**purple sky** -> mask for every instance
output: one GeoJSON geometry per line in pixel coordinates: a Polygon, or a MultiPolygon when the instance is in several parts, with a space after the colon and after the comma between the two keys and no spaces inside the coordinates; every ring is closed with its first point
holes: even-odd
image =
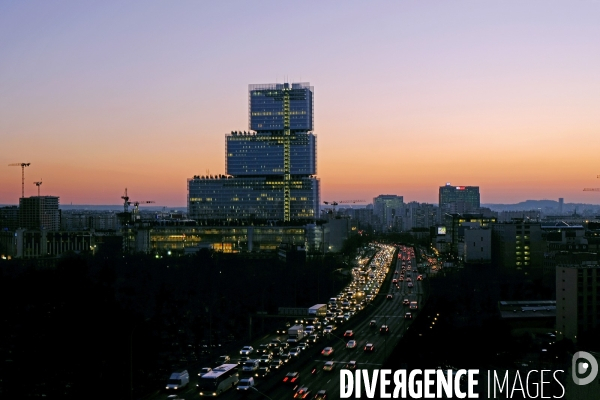
{"type": "Polygon", "coordinates": [[[599,193],[581,191],[583,187],[599,187],[600,111],[600,2],[502,1],[277,2],[273,1],[178,2],[27,2],[6,0],[0,3],[0,204],[15,204],[20,196],[21,172],[8,163],[31,162],[26,171],[26,196],[37,194],[33,181],[43,179],[42,194],[59,195],[62,203],[117,204],[126,186],[133,200],[154,200],[159,205],[181,206],[186,204],[186,179],[196,174],[225,172],[224,134],[233,130],[247,130],[247,86],[251,83],[306,81],[315,86],[315,132],[318,137],[318,175],[321,179],[322,200],[370,199],[382,193],[403,195],[406,201],[437,202],[437,187],[446,183],[480,186],[484,203],[565,197],[565,202],[600,203],[599,193]]]}

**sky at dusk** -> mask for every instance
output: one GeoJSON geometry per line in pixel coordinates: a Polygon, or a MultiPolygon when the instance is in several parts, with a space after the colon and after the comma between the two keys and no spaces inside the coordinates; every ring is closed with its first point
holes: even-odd
{"type": "Polygon", "coordinates": [[[41,194],[60,196],[62,204],[118,204],[126,186],[132,201],[153,200],[166,207],[187,205],[187,179],[196,174],[225,174],[225,134],[235,130],[248,130],[248,84],[280,82],[310,82],[315,91],[315,129],[322,201],[369,200],[380,194],[403,195],[405,201],[437,203],[438,187],[447,183],[480,186],[482,203],[514,203],[529,199],[563,199],[567,202],[600,203],[600,192],[582,192],[583,187],[600,187],[600,47],[600,1],[346,1],[342,2],[218,1],[131,1],[5,1],[0,2],[0,204],[17,204],[21,189],[21,169],[7,164],[31,162],[25,170],[25,196],[38,194],[33,182],[42,179],[41,194]]]}

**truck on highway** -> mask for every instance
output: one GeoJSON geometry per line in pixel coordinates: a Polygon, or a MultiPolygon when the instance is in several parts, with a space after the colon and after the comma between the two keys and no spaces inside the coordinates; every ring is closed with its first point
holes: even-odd
{"type": "Polygon", "coordinates": [[[308,316],[311,317],[321,317],[326,315],[327,309],[327,304],[318,304],[313,306],[308,309],[308,316]]]}
{"type": "Polygon", "coordinates": [[[289,328],[288,333],[288,337],[287,342],[290,343],[297,343],[301,341],[304,337],[305,335],[304,327],[302,324],[298,324],[293,326],[289,328]]]}

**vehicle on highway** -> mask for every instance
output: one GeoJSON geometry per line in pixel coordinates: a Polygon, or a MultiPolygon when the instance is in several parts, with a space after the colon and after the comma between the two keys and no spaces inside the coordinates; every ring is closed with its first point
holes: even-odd
{"type": "Polygon", "coordinates": [[[319,336],[315,335],[311,335],[307,338],[307,342],[310,343],[316,343],[319,338],[319,336]]]}
{"type": "Polygon", "coordinates": [[[389,327],[386,325],[382,325],[380,328],[380,333],[383,334],[389,333],[389,327]]]}
{"type": "Polygon", "coordinates": [[[173,390],[178,390],[185,387],[189,384],[189,374],[187,370],[181,370],[172,373],[167,383],[165,388],[170,391],[173,390]]]}
{"type": "Polygon", "coordinates": [[[293,326],[288,329],[288,337],[287,342],[290,343],[295,343],[299,342],[304,338],[306,334],[305,335],[304,327],[302,323],[297,323],[297,324],[293,326]]]}
{"type": "Polygon", "coordinates": [[[309,398],[311,392],[310,391],[308,387],[303,386],[303,387],[298,388],[294,395],[294,398],[298,398],[303,399],[309,398]]]}
{"type": "MultiPolygon", "coordinates": [[[[272,357],[276,357],[280,356],[285,353],[285,351],[283,347],[275,347],[270,354],[272,357]]],[[[266,353],[264,354],[268,354],[270,353],[266,353]]]]}
{"type": "Polygon", "coordinates": [[[244,378],[240,379],[237,388],[238,391],[246,391],[255,386],[255,382],[253,377],[247,377],[249,378],[244,378]]]}
{"type": "Polygon", "coordinates": [[[257,370],[260,366],[260,360],[256,359],[252,359],[247,361],[243,363],[242,371],[247,372],[253,372],[257,370]]]}
{"type": "Polygon", "coordinates": [[[231,361],[230,356],[226,355],[223,355],[218,357],[217,362],[219,364],[226,364],[230,362],[231,361]]]}
{"type": "Polygon", "coordinates": [[[288,330],[291,325],[291,323],[290,322],[286,322],[286,323],[276,330],[277,334],[287,334],[288,330]]]}
{"type": "Polygon", "coordinates": [[[290,356],[295,357],[299,356],[301,349],[298,347],[293,347],[295,348],[291,348],[289,352],[290,356]]]}
{"type": "Polygon", "coordinates": [[[286,374],[286,375],[283,379],[283,383],[288,384],[298,384],[298,381],[300,376],[299,372],[290,372],[286,374]]]}
{"type": "Polygon", "coordinates": [[[333,347],[326,347],[322,350],[321,354],[325,356],[331,356],[334,350],[333,347]]]}
{"type": "Polygon", "coordinates": [[[357,363],[356,365],[356,361],[352,360],[346,364],[344,368],[347,369],[356,369],[357,363]]]}
{"type": "Polygon", "coordinates": [[[271,361],[269,365],[271,369],[277,369],[281,368],[284,364],[284,362],[280,359],[275,359],[271,361]]]}
{"type": "Polygon", "coordinates": [[[324,364],[323,369],[323,370],[328,371],[332,371],[335,367],[335,365],[334,361],[328,361],[324,364]]]}
{"type": "Polygon", "coordinates": [[[200,377],[198,381],[199,396],[216,396],[231,388],[237,384],[239,380],[238,373],[238,368],[237,364],[224,364],[215,368],[210,372],[200,377]]]}
{"type": "Polygon", "coordinates": [[[422,275],[418,275],[417,278],[418,281],[422,281],[423,277],[422,275]]]}
{"type": "Polygon", "coordinates": [[[366,343],[364,347],[364,352],[373,352],[374,350],[374,345],[371,343],[366,343]]]}
{"type": "Polygon", "coordinates": [[[418,308],[417,301],[411,301],[410,303],[410,307],[408,308],[412,309],[416,309],[418,308]]]}
{"type": "Polygon", "coordinates": [[[353,337],[353,332],[352,330],[349,330],[345,331],[345,332],[343,336],[346,337],[353,337]]]}
{"type": "Polygon", "coordinates": [[[352,349],[356,348],[357,344],[358,343],[354,340],[351,340],[347,342],[346,347],[348,349],[352,349]]]}
{"type": "Polygon", "coordinates": [[[251,346],[244,346],[240,351],[240,355],[250,355],[254,352],[254,348],[251,346]]]}
{"type": "Polygon", "coordinates": [[[393,294],[388,294],[386,297],[386,299],[392,299],[393,298],[393,294]]]}
{"type": "Polygon", "coordinates": [[[261,366],[255,374],[256,377],[260,378],[264,378],[268,376],[270,374],[271,370],[270,366],[263,366],[262,368],[261,366]]]}
{"type": "Polygon", "coordinates": [[[279,347],[281,344],[282,343],[281,340],[277,339],[272,339],[270,343],[269,344],[270,347],[279,347]]]}
{"type": "Polygon", "coordinates": [[[408,288],[413,288],[414,286],[412,282],[409,282],[407,285],[408,288]]]}
{"type": "Polygon", "coordinates": [[[333,333],[331,332],[335,329],[333,325],[327,325],[324,330],[324,333],[333,333]]]}
{"type": "Polygon", "coordinates": [[[404,316],[405,319],[412,319],[412,313],[410,312],[406,312],[404,316]]]}
{"type": "Polygon", "coordinates": [[[371,320],[369,324],[370,329],[371,328],[375,328],[377,325],[377,321],[375,320],[371,320]]]}
{"type": "Polygon", "coordinates": [[[303,351],[309,348],[310,344],[311,343],[307,341],[305,342],[299,343],[296,347],[303,351]]]}
{"type": "Polygon", "coordinates": [[[403,305],[409,305],[410,303],[408,299],[404,299],[403,301],[403,305]]]}
{"type": "Polygon", "coordinates": [[[259,354],[268,353],[272,352],[271,351],[269,344],[265,343],[261,344],[260,344],[257,351],[259,354]]]}
{"type": "Polygon", "coordinates": [[[316,394],[314,398],[316,400],[326,400],[327,396],[326,390],[319,390],[316,394]]]}

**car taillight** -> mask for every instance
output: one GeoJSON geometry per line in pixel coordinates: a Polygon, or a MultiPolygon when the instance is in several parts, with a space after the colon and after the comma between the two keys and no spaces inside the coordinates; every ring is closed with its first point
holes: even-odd
{"type": "Polygon", "coordinates": [[[296,382],[294,381],[298,378],[292,378],[291,382],[296,382]]]}
{"type": "Polygon", "coordinates": [[[286,376],[283,381],[286,382],[288,379],[286,376]]]}

